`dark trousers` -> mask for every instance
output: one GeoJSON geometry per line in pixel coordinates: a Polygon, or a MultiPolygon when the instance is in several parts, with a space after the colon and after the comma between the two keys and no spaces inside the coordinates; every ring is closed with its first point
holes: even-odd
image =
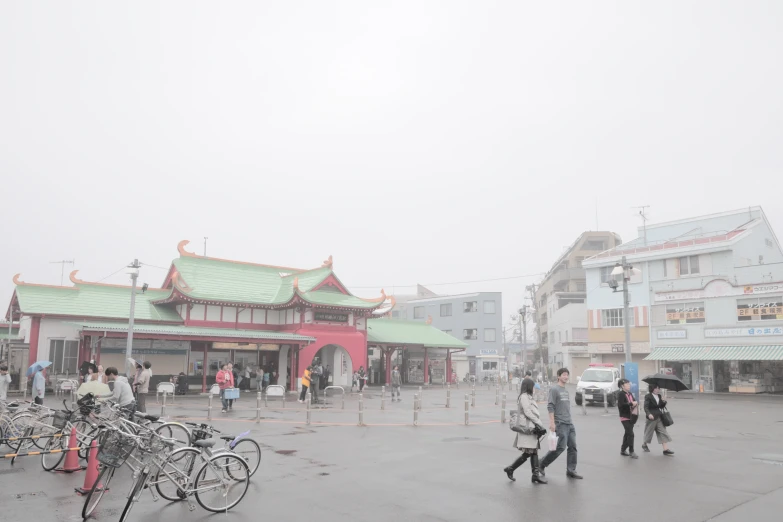
{"type": "Polygon", "coordinates": [[[624,428],[624,433],[621,450],[622,451],[629,449],[631,453],[634,453],[634,426],[638,418],[638,415],[632,415],[630,420],[625,420],[621,421],[624,428]]]}
{"type": "Polygon", "coordinates": [[[43,399],[40,397],[36,396],[35,398],[34,396],[34,403],[38,405],[43,405],[43,399]]]}
{"type": "Polygon", "coordinates": [[[558,436],[557,448],[553,451],[549,451],[540,464],[541,469],[547,468],[567,448],[567,471],[571,473],[575,473],[577,464],[577,449],[575,428],[572,424],[556,423],[556,433],[558,436]]]}
{"type": "Polygon", "coordinates": [[[300,401],[304,401],[305,400],[308,389],[308,386],[307,386],[303,384],[301,388],[300,398],[299,399],[300,401]]]}
{"type": "Polygon", "coordinates": [[[144,413],[146,413],[146,394],[139,392],[137,395],[137,411],[144,413]]]}

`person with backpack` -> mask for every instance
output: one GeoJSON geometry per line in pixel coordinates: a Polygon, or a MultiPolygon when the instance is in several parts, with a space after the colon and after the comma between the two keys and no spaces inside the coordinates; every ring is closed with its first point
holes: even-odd
{"type": "Polygon", "coordinates": [[[229,368],[230,364],[224,364],[216,376],[216,382],[220,389],[220,396],[222,404],[222,413],[226,413],[231,408],[232,404],[230,404],[229,400],[225,398],[225,390],[234,387],[234,381],[233,374],[229,368]]]}

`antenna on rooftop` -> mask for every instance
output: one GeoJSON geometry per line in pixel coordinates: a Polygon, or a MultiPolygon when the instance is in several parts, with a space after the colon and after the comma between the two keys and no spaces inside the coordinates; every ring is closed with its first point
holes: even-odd
{"type": "Polygon", "coordinates": [[[50,264],[61,264],[61,281],[60,286],[63,286],[64,278],[64,266],[67,264],[75,265],[75,260],[60,260],[62,261],[58,261],[50,262],[50,264]]]}
{"type": "Polygon", "coordinates": [[[647,205],[643,205],[645,206],[631,207],[640,211],[638,213],[641,218],[643,222],[643,230],[644,244],[647,245],[647,237],[646,224],[648,220],[647,211],[650,207],[647,205]]]}

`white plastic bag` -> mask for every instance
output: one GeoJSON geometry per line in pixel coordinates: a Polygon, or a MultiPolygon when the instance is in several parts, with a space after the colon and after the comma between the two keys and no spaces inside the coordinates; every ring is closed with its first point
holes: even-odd
{"type": "Polygon", "coordinates": [[[558,440],[558,436],[556,432],[550,431],[548,439],[549,439],[549,451],[555,451],[557,447],[558,440]]]}

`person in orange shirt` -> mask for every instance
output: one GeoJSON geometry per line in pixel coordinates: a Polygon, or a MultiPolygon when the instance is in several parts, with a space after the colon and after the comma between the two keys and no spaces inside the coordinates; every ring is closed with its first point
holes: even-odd
{"type": "Polygon", "coordinates": [[[229,407],[229,402],[224,395],[226,389],[234,387],[234,381],[232,372],[229,370],[228,365],[224,364],[216,376],[216,382],[219,386],[220,390],[220,396],[223,408],[221,412],[226,413],[229,407]]]}
{"type": "Polygon", "coordinates": [[[301,379],[302,383],[301,391],[298,403],[304,403],[306,395],[311,383],[310,379],[312,368],[310,365],[305,370],[301,379]]]}

